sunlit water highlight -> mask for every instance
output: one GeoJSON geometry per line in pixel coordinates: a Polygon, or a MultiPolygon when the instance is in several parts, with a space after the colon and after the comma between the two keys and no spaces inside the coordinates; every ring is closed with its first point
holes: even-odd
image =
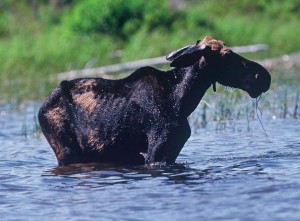
{"type": "Polygon", "coordinates": [[[67,167],[57,168],[55,156],[44,138],[36,135],[36,113],[39,107],[38,103],[22,105],[19,111],[6,105],[1,106],[0,119],[0,220],[171,220],[271,220],[300,220],[300,121],[292,118],[282,119],[274,118],[262,119],[269,137],[266,137],[257,119],[248,120],[238,119],[224,129],[219,131],[217,123],[210,123],[204,128],[195,128],[195,123],[191,122],[194,128],[194,133],[184,148],[177,160],[177,164],[172,166],[155,166],[151,168],[142,166],[130,167],[105,164],[74,165],[67,167]]]}

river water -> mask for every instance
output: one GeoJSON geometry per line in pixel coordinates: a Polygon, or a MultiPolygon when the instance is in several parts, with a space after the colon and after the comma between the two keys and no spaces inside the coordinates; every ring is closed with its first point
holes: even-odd
{"type": "MultiPolygon", "coordinates": [[[[56,159],[47,142],[39,132],[36,116],[40,103],[25,103],[19,106],[8,104],[1,104],[0,110],[0,220],[126,220],[130,221],[147,220],[231,220],[265,220],[275,221],[280,220],[300,220],[300,126],[299,114],[293,117],[293,101],[285,108],[278,107],[267,99],[263,99],[260,104],[268,104],[268,113],[259,113],[266,135],[256,115],[251,117],[251,111],[244,111],[245,117],[240,117],[241,112],[226,111],[226,119],[212,114],[210,121],[209,110],[213,107],[212,103],[207,105],[207,116],[203,117],[204,105],[200,106],[190,120],[193,130],[193,134],[181,152],[174,166],[154,166],[150,167],[138,166],[129,167],[104,164],[75,165],[61,168],[56,167],[56,159]],[[202,112],[202,122],[198,121],[202,112]],[[205,119],[210,123],[203,123],[205,119]]],[[[251,109],[254,104],[246,100],[251,109]]],[[[283,92],[283,96],[288,101],[288,97],[283,92]]]]}

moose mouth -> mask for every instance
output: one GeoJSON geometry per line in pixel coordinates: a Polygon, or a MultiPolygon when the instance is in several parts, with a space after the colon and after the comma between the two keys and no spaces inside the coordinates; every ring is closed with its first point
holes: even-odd
{"type": "MultiPolygon", "coordinates": [[[[254,78],[254,79],[241,80],[240,83],[236,82],[233,84],[228,84],[228,82],[222,82],[218,81],[218,83],[222,85],[226,88],[237,88],[242,90],[248,93],[251,98],[256,98],[260,96],[261,94],[266,92],[269,90],[271,82],[271,78],[270,75],[266,75],[265,77],[258,77],[256,74],[254,78]]],[[[213,86],[214,91],[215,91],[215,87],[213,83],[212,87],[213,86]]]]}
{"type": "Polygon", "coordinates": [[[249,90],[251,91],[247,91],[247,92],[251,98],[256,98],[258,97],[263,93],[267,91],[255,90],[249,90]]]}
{"type": "MultiPolygon", "coordinates": [[[[240,89],[248,93],[248,95],[252,98],[256,98],[260,96],[261,94],[266,92],[268,90],[263,90],[259,88],[252,87],[252,88],[247,87],[243,88],[244,87],[239,87],[227,86],[220,83],[219,84],[225,87],[225,89],[231,90],[231,89],[235,90],[233,89],[240,89]]],[[[215,86],[213,85],[212,84],[214,92],[216,92],[215,90],[215,86]]]]}
{"type": "Polygon", "coordinates": [[[250,67],[245,71],[229,71],[225,74],[219,78],[217,82],[226,87],[237,88],[242,90],[248,93],[251,98],[256,98],[260,96],[261,94],[266,92],[269,90],[271,83],[271,76],[267,70],[260,65],[256,63],[252,62],[250,67]]]}
{"type": "Polygon", "coordinates": [[[267,92],[269,90],[271,82],[271,78],[268,72],[263,74],[256,74],[254,75],[254,79],[251,80],[246,83],[246,87],[241,89],[246,91],[249,95],[249,96],[253,98],[257,98],[259,96],[263,93],[267,92]]]}

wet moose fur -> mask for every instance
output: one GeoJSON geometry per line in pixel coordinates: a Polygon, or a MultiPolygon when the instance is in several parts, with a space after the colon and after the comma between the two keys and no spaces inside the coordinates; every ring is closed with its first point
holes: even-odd
{"type": "Polygon", "coordinates": [[[174,163],[183,146],[190,136],[191,132],[187,119],[197,106],[208,88],[218,82],[224,85],[241,89],[246,91],[253,99],[269,89],[271,80],[269,73],[259,64],[248,60],[231,51],[223,42],[206,36],[202,41],[197,41],[196,45],[190,45],[172,52],[167,58],[175,68],[168,71],[161,71],[151,67],[144,67],[137,70],[128,77],[118,80],[108,80],[100,78],[88,78],[63,81],[52,93],[42,105],[38,116],[42,131],[56,155],[59,165],[66,165],[74,163],[103,162],[108,162],[128,164],[147,164],[158,162],[174,163]]]}

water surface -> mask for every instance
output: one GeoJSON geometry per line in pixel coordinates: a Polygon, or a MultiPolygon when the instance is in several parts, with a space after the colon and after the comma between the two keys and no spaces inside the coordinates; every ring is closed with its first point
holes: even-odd
{"type": "MultiPolygon", "coordinates": [[[[159,220],[250,220],[300,220],[300,123],[299,119],[290,118],[266,117],[262,119],[268,138],[264,133],[257,119],[236,118],[225,125],[224,129],[219,128],[220,120],[207,124],[205,128],[193,126],[194,133],[179,156],[175,165],[146,167],[142,166],[130,167],[105,164],[72,165],[74,166],[57,168],[55,156],[44,138],[37,134],[36,113],[40,103],[31,103],[22,105],[17,109],[10,106],[2,105],[0,115],[0,220],[159,220]]],[[[191,124],[196,125],[196,120],[192,116],[191,124]]]]}

